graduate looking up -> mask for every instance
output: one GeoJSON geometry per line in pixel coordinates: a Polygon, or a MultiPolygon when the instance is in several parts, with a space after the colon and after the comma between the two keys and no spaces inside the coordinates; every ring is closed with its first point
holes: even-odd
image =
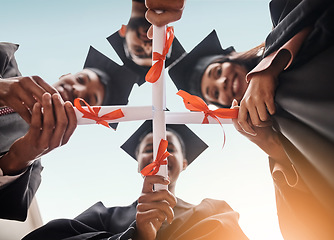
{"type": "MultiPolygon", "coordinates": [[[[106,208],[100,201],[73,219],[60,219],[54,220],[27,235],[23,240],[56,239],[116,239],[151,240],[156,239],[181,240],[205,239],[209,240],[216,239],[239,240],[247,238],[241,229],[238,223],[239,214],[232,209],[225,201],[210,199],[205,199],[198,205],[190,204],[175,196],[177,180],[181,172],[185,170],[207,146],[204,142],[200,139],[185,125],[167,125],[166,133],[168,144],[167,151],[172,155],[168,157],[168,179],[155,175],[145,177],[141,194],[135,202],[128,206],[106,208]],[[154,184],[168,185],[168,190],[154,191],[154,184]]],[[[153,161],[153,145],[152,122],[147,120],[121,147],[132,157],[138,161],[138,172],[153,161]]]]}
{"type": "Polygon", "coordinates": [[[222,48],[215,29],[209,35],[205,38],[190,52],[182,57],[174,64],[169,68],[169,74],[172,80],[178,89],[183,90],[200,97],[208,104],[213,104],[219,107],[230,107],[233,99],[240,101],[244,95],[248,85],[245,79],[248,72],[254,68],[261,59],[263,48],[263,44],[244,52],[236,52],[232,46],[225,49],[222,48]]]}
{"type": "Polygon", "coordinates": [[[70,102],[64,102],[54,88],[48,84],[41,78],[37,76],[26,77],[21,75],[14,55],[18,48],[18,45],[10,43],[0,43],[0,158],[0,218],[24,221],[27,216],[27,211],[36,192],[41,180],[40,172],[43,170],[40,161],[41,156],[67,143],[75,129],[77,124],[74,110],[70,102]]]}
{"type": "MultiPolygon", "coordinates": [[[[82,98],[92,105],[124,105],[128,103],[128,98],[137,75],[118,65],[95,49],[91,47],[88,54],[83,70],[74,75],[69,74],[62,76],[58,82],[51,86],[38,76],[22,77],[17,65],[14,55],[19,45],[8,43],[0,43],[0,133],[0,218],[20,220],[25,220],[28,208],[40,184],[42,167],[40,161],[40,157],[68,142],[76,127],[76,117],[71,103],[77,96],[82,98]]],[[[111,127],[116,128],[117,123],[113,123],[111,127]]]]}
{"type": "MultiPolygon", "coordinates": [[[[147,32],[150,26],[150,24],[145,17],[146,11],[148,10],[145,5],[145,1],[141,0],[137,1],[133,0],[132,4],[130,17],[127,25],[122,25],[121,29],[112,34],[107,39],[126,67],[140,76],[137,83],[140,86],[146,82],[145,77],[152,64],[152,40],[147,37],[147,32]]],[[[182,55],[185,51],[182,46],[175,37],[173,43],[166,56],[165,66],[167,67],[182,55]]]]}
{"type": "Polygon", "coordinates": [[[125,67],[119,65],[97,50],[94,47],[90,46],[85,62],[84,66],[82,70],[74,74],[69,73],[61,76],[57,82],[53,84],[55,88],[60,94],[64,100],[73,102],[75,98],[82,98],[89,104],[93,106],[110,105],[126,105],[133,86],[137,80],[138,76],[130,70],[125,67]]]}

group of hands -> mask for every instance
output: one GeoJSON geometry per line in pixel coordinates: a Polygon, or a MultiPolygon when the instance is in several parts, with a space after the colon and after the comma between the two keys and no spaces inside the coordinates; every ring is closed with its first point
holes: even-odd
{"type": "MultiPolygon", "coordinates": [[[[56,89],[37,76],[30,77],[20,77],[0,79],[0,106],[7,106],[13,108],[30,126],[28,132],[14,143],[7,154],[1,159],[9,164],[2,171],[9,175],[17,174],[28,166],[37,158],[67,143],[77,126],[77,120],[72,103],[68,101],[64,102],[56,89]]],[[[237,130],[258,145],[273,142],[277,142],[277,135],[271,126],[270,115],[275,113],[274,96],[277,73],[272,75],[273,71],[268,71],[253,77],[240,105],[234,100],[231,108],[239,108],[239,118],[234,120],[234,125],[237,130]]],[[[176,197],[167,190],[154,191],[154,184],[169,185],[169,180],[159,176],[147,176],[144,180],[142,193],[138,200],[136,220],[137,228],[135,239],[155,239],[157,233],[165,219],[170,224],[174,217],[173,209],[176,204],[176,197]]],[[[181,18],[185,5],[185,0],[146,0],[145,3],[147,8],[146,17],[151,24],[158,26],[164,26],[181,18]],[[156,13],[157,9],[163,12],[156,13]]],[[[265,152],[270,149],[269,143],[263,147],[265,152]]],[[[152,25],[147,34],[152,39],[152,25]]]]}

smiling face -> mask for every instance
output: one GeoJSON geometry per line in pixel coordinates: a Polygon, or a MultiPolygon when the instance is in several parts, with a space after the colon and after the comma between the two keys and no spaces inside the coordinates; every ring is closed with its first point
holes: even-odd
{"type": "Polygon", "coordinates": [[[147,37],[147,31],[150,25],[145,18],[141,17],[137,17],[135,18],[131,18],[128,24],[127,29],[125,36],[125,40],[127,49],[130,55],[129,57],[137,64],[141,66],[152,66],[152,40],[147,37]]]}
{"type": "Polygon", "coordinates": [[[104,85],[100,81],[98,75],[94,72],[88,69],[85,69],[75,74],[67,74],[60,77],[58,82],[53,85],[58,91],[62,97],[64,101],[69,101],[73,102],[75,98],[82,98],[89,104],[93,106],[98,106],[102,105],[104,97],[104,85]]]}
{"type": "Polygon", "coordinates": [[[201,84],[201,88],[202,94],[206,102],[214,104],[217,103],[223,105],[230,106],[234,98],[239,101],[241,100],[248,86],[248,84],[245,79],[247,73],[248,73],[247,69],[243,66],[239,64],[231,62],[224,62],[222,63],[213,63],[208,66],[205,71],[202,78],[201,84]]]}
{"type": "MultiPolygon", "coordinates": [[[[187,166],[187,161],[184,157],[182,150],[182,146],[178,137],[173,133],[167,130],[166,135],[168,143],[167,151],[173,155],[168,157],[168,174],[170,181],[169,189],[174,188],[179,175],[187,166]]],[[[149,132],[143,139],[138,147],[137,157],[138,165],[138,170],[141,171],[142,169],[153,161],[153,134],[149,132]]]]}

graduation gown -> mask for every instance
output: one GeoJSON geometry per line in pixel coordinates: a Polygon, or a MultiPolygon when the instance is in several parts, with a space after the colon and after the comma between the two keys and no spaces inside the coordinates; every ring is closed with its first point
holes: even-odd
{"type": "MultiPolygon", "coordinates": [[[[21,176],[14,181],[0,188],[0,218],[23,221],[27,218],[27,211],[36,192],[41,182],[41,174],[42,168],[40,160],[36,160],[21,176]]],[[[4,116],[0,116],[0,157],[7,152],[15,140],[25,135],[29,127],[27,123],[16,113],[12,113],[4,116]]],[[[20,72],[18,69],[14,54],[18,47],[18,45],[10,43],[0,43],[0,77],[5,78],[20,76],[20,72]]]]}
{"type": "Polygon", "coordinates": [[[315,1],[311,0],[273,0],[270,5],[274,29],[268,36],[266,40],[266,47],[265,56],[276,50],[297,33],[307,27],[313,27],[309,35],[308,35],[290,67],[279,75],[279,84],[277,88],[275,101],[286,113],[280,115],[289,114],[294,118],[318,132],[318,133],[334,143],[334,129],[333,125],[334,119],[334,85],[333,76],[334,70],[333,66],[334,58],[334,2],[331,0],[319,0],[315,1]]]}
{"type": "MultiPolygon", "coordinates": [[[[28,167],[20,177],[4,186],[0,187],[0,218],[12,220],[17,220],[22,221],[26,220],[28,209],[37,190],[41,182],[41,174],[42,168],[40,159],[37,159],[32,165],[28,167]]],[[[0,157],[7,152],[14,141],[26,134],[29,126],[17,113],[12,113],[4,116],[0,116],[0,157]]]]}
{"type": "Polygon", "coordinates": [[[18,66],[14,55],[17,50],[19,46],[19,45],[11,43],[4,42],[0,42],[0,78],[7,78],[12,77],[21,76],[21,74],[18,68],[18,66]]]}
{"type": "MultiPolygon", "coordinates": [[[[287,139],[280,134],[280,139],[283,144],[288,157],[298,174],[293,171],[285,171],[284,167],[282,172],[273,170],[280,162],[270,158],[270,168],[273,175],[275,190],[277,212],[281,233],[285,240],[305,239],[306,240],[330,240],[334,238],[334,231],[333,227],[334,217],[332,210],[331,212],[333,201],[333,192],[328,191],[328,184],[322,175],[296,147],[287,139]]],[[[295,130],[303,132],[304,137],[311,133],[302,127],[295,130]]],[[[289,167],[292,170],[291,164],[289,167]]]]}
{"type": "MultiPolygon", "coordinates": [[[[44,239],[52,240],[61,239],[73,240],[86,239],[118,239],[122,240],[126,239],[130,239],[134,236],[136,225],[135,221],[137,201],[127,207],[118,207],[106,208],[100,201],[72,220],[68,219],[62,219],[54,220],[25,236],[22,240],[27,240],[31,239],[35,240],[44,239]]],[[[181,240],[208,239],[208,240],[217,239],[237,240],[247,239],[238,224],[239,213],[234,212],[226,202],[212,199],[205,199],[198,205],[193,205],[178,199],[177,204],[174,208],[175,217],[171,225],[164,223],[158,232],[156,239],[163,240],[181,240]]]]}
{"type": "Polygon", "coordinates": [[[308,26],[312,28],[291,65],[279,75],[275,98],[277,109],[274,119],[276,123],[276,129],[282,134],[280,138],[292,164],[295,168],[300,181],[304,183],[303,191],[295,187],[282,184],[275,182],[278,214],[281,230],[285,239],[334,239],[333,230],[327,225],[334,222],[334,173],[334,83],[333,79],[334,73],[334,2],[329,0],[273,0],[270,4],[271,15],[274,28],[267,38],[265,56],[280,48],[283,44],[300,31],[308,26]]]}

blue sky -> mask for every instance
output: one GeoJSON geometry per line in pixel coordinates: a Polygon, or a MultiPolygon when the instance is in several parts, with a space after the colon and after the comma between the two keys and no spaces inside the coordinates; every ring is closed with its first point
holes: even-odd
{"type": "MultiPolygon", "coordinates": [[[[62,75],[70,72],[74,73],[82,69],[90,44],[121,65],[120,60],[105,38],[119,29],[122,24],[126,24],[130,14],[131,1],[117,0],[66,0],[51,1],[41,0],[21,1],[15,0],[7,1],[1,0],[1,40],[21,44],[16,56],[22,75],[39,75],[52,85],[62,75]]],[[[78,126],[68,144],[43,157],[42,183],[36,195],[44,223],[55,218],[73,218],[96,202],[101,200],[106,206],[129,205],[140,195],[142,179],[137,172],[137,164],[118,147],[140,126],[141,122],[122,123],[116,132],[100,126],[78,126]]],[[[223,132],[219,125],[202,126],[190,125],[188,126],[210,146],[180,177],[176,191],[176,195],[186,201],[196,204],[204,198],[224,199],[236,211],[240,213],[240,225],[250,239],[281,239],[277,221],[273,183],[270,175],[267,156],[259,149],[236,131],[232,125],[224,125],[226,144],[222,150],[223,132]]],[[[173,24],[176,36],[188,52],[215,28],[223,47],[234,46],[237,51],[243,51],[262,43],[271,28],[268,5],[269,1],[261,0],[188,0],[182,19],[173,24]]],[[[151,85],[145,84],[134,88],[130,98],[130,105],[151,105],[151,85]]],[[[167,106],[172,110],[184,110],[182,102],[175,94],[176,89],[167,76],[167,106]]]]}

